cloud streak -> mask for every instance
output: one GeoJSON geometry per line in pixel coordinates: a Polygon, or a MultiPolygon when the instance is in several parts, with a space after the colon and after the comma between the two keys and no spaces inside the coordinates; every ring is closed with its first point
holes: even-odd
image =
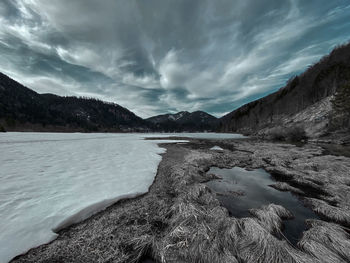
{"type": "Polygon", "coordinates": [[[0,4],[0,70],[42,94],[48,92],[64,95],[91,96],[117,103],[144,117],[167,112],[203,110],[218,116],[230,111],[247,102],[277,90],[292,76],[301,72],[331,50],[336,45],[350,40],[350,6],[346,0],[318,0],[302,1],[294,0],[284,1],[272,0],[261,2],[250,0],[244,1],[210,0],[179,1],[161,0],[138,1],[134,0],[126,1],[63,0],[48,3],[43,0],[3,0],[0,4]]]}

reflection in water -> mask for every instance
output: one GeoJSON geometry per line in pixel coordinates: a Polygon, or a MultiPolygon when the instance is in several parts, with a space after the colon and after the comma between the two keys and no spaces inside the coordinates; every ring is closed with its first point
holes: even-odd
{"type": "Polygon", "coordinates": [[[269,173],[262,169],[250,171],[237,167],[230,169],[221,169],[213,167],[207,172],[221,176],[223,180],[213,180],[208,182],[207,184],[211,190],[217,193],[217,197],[223,206],[227,208],[231,215],[238,218],[245,217],[252,217],[248,210],[252,208],[259,208],[264,205],[267,205],[271,203],[281,205],[294,214],[294,219],[284,221],[285,228],[282,232],[292,244],[296,244],[301,237],[304,230],[306,230],[305,219],[318,218],[311,209],[304,207],[297,197],[289,192],[283,192],[267,186],[275,183],[269,173]]]}

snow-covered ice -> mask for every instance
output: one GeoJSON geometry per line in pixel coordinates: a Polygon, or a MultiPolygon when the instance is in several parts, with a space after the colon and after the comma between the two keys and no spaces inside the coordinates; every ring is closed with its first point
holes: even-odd
{"type": "Polygon", "coordinates": [[[183,132],[185,133],[167,133],[153,134],[145,135],[146,137],[150,136],[151,137],[184,137],[200,139],[240,139],[247,138],[247,137],[240,134],[230,133],[214,133],[210,132],[206,133],[189,133],[183,132]]]}
{"type": "Polygon", "coordinates": [[[6,133],[0,135],[0,262],[7,262],[15,256],[25,252],[29,249],[52,240],[57,236],[53,231],[84,219],[112,204],[121,198],[133,196],[147,192],[154,179],[161,156],[165,149],[158,147],[158,141],[144,140],[142,134],[84,134],[74,133],[70,134],[28,133],[6,133]]]}
{"type": "Polygon", "coordinates": [[[144,140],[143,137],[162,137],[175,136],[201,138],[236,138],[241,136],[209,133],[203,134],[184,133],[174,134],[110,134],[52,133],[2,133],[0,139],[0,263],[6,263],[15,256],[25,252],[31,248],[53,240],[57,235],[54,231],[84,219],[103,209],[122,198],[135,196],[147,192],[154,179],[161,156],[165,149],[159,147],[158,142],[176,142],[161,140],[144,140]]]}
{"type": "Polygon", "coordinates": [[[223,151],[223,148],[222,148],[218,146],[212,146],[214,147],[210,148],[210,150],[219,151],[223,151]]]}

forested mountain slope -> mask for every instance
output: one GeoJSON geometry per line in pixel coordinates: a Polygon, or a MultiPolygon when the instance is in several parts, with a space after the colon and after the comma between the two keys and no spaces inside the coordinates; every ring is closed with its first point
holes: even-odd
{"type": "Polygon", "coordinates": [[[350,43],[333,50],[329,55],[324,57],[317,63],[309,68],[306,72],[289,80],[286,86],[276,92],[255,101],[249,103],[231,112],[220,119],[220,126],[219,130],[223,132],[241,132],[249,134],[268,132],[271,128],[278,127],[289,127],[298,125],[302,126],[310,137],[319,136],[333,129],[345,129],[349,127],[348,115],[344,114],[341,123],[334,124],[333,100],[334,94],[345,87],[350,84],[350,43]]]}
{"type": "Polygon", "coordinates": [[[114,103],[109,103],[90,98],[64,97],[51,94],[39,94],[15,81],[0,72],[0,124],[8,131],[14,130],[23,131],[21,130],[46,131],[130,131],[149,130],[149,123],[148,123],[130,111],[114,103]]]}

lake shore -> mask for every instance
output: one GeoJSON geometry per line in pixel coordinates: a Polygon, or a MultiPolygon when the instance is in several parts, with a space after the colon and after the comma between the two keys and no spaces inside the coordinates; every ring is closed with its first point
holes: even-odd
{"type": "Polygon", "coordinates": [[[58,238],[51,243],[32,249],[24,255],[15,258],[12,262],[206,262],[342,262],[350,260],[350,241],[349,237],[350,217],[350,158],[325,154],[324,150],[317,145],[307,144],[300,147],[292,145],[250,140],[211,140],[191,139],[189,143],[161,144],[168,151],[164,154],[155,179],[147,194],[135,198],[120,201],[86,220],[58,232],[58,238]],[[323,220],[308,220],[309,227],[296,247],[283,239],[279,239],[275,234],[283,229],[282,220],[288,212],[283,207],[271,205],[257,210],[251,217],[239,218],[231,217],[226,209],[221,206],[215,194],[204,183],[216,177],[206,173],[211,166],[230,168],[237,166],[249,169],[263,168],[273,176],[277,181],[274,187],[280,190],[293,192],[323,220]],[[209,150],[214,146],[222,147],[222,151],[209,150]]]}

